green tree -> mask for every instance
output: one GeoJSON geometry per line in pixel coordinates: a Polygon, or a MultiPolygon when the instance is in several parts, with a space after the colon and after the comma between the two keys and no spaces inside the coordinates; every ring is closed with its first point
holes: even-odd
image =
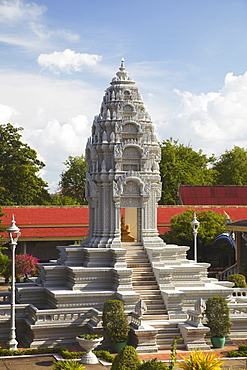
{"type": "Polygon", "coordinates": [[[60,176],[59,187],[61,191],[61,196],[63,197],[67,196],[78,202],[74,204],[86,204],[85,193],[85,188],[86,172],[87,164],[83,155],[74,157],[69,155],[68,159],[63,163],[67,166],[67,170],[62,172],[60,176]]]}
{"type": "MultiPolygon", "coordinates": [[[[200,223],[198,230],[198,261],[210,262],[215,247],[213,246],[212,242],[217,235],[226,231],[225,216],[222,214],[218,214],[210,210],[204,210],[196,214],[197,219],[200,223]]],[[[169,231],[164,234],[164,238],[167,243],[171,243],[179,245],[187,245],[191,247],[188,253],[188,257],[192,259],[194,254],[193,245],[194,237],[191,224],[195,210],[189,209],[182,213],[175,216],[171,218],[171,227],[169,231]]]]}
{"type": "Polygon", "coordinates": [[[51,199],[49,203],[49,204],[54,205],[60,206],[67,205],[79,205],[78,201],[77,200],[72,198],[68,196],[64,196],[61,194],[53,194],[52,196],[51,194],[51,199]]]}
{"type": "Polygon", "coordinates": [[[197,152],[193,150],[190,146],[186,146],[171,138],[161,143],[161,159],[160,168],[162,183],[162,196],[159,204],[177,204],[178,198],[178,185],[211,185],[213,182],[213,178],[214,170],[207,167],[214,161],[213,157],[209,158],[200,150],[197,152]]]}
{"type": "Polygon", "coordinates": [[[45,165],[44,163],[37,159],[37,153],[26,144],[22,143],[19,131],[23,130],[23,128],[15,128],[9,123],[4,125],[0,125],[0,205],[19,205],[42,204],[44,201],[49,199],[49,195],[46,189],[47,185],[42,178],[38,177],[38,173],[45,165]]]}
{"type": "Polygon", "coordinates": [[[225,153],[220,156],[215,162],[212,168],[215,172],[214,173],[214,185],[247,185],[247,150],[236,146],[231,150],[226,150],[225,153]]]}

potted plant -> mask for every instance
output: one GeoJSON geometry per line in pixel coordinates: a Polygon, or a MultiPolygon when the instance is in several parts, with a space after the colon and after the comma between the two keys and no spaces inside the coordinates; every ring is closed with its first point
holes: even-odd
{"type": "Polygon", "coordinates": [[[124,311],[124,305],[122,301],[116,300],[109,300],[104,303],[103,314],[103,327],[111,342],[114,351],[117,352],[127,344],[129,331],[130,329],[127,317],[124,311]]]}
{"type": "Polygon", "coordinates": [[[226,299],[222,297],[212,297],[207,300],[205,313],[207,321],[206,325],[210,328],[211,336],[211,341],[214,348],[220,348],[224,347],[225,341],[225,337],[230,331],[231,324],[229,314],[229,309],[227,305],[226,299]]]}
{"type": "Polygon", "coordinates": [[[76,339],[80,345],[86,352],[82,357],[80,362],[83,364],[97,364],[98,360],[96,356],[92,351],[100,344],[103,339],[104,338],[100,335],[94,334],[81,334],[76,337],[76,339]]]}

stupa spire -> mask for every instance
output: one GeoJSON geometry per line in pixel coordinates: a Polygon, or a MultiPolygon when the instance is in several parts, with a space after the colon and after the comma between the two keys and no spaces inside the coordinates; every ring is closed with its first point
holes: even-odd
{"type": "Polygon", "coordinates": [[[122,71],[126,69],[124,63],[124,58],[122,58],[121,61],[121,67],[119,69],[122,71]]]}

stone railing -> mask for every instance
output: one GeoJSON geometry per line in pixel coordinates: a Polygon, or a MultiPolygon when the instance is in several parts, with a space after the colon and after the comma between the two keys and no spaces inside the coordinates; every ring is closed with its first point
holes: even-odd
{"type": "Polygon", "coordinates": [[[31,304],[29,306],[29,312],[28,316],[30,320],[34,323],[39,322],[54,322],[63,321],[72,322],[76,321],[80,322],[86,320],[88,317],[88,309],[78,308],[73,308],[59,309],[53,310],[55,309],[48,309],[40,310],[31,304]]]}
{"type": "Polygon", "coordinates": [[[240,298],[241,300],[245,298],[247,303],[247,288],[233,288],[232,298],[236,298],[237,301],[237,298],[240,298]]]}
{"type": "Polygon", "coordinates": [[[141,326],[141,317],[135,312],[133,311],[128,314],[128,318],[129,324],[133,326],[136,330],[137,329],[141,326]]]}
{"type": "MultiPolygon", "coordinates": [[[[15,309],[16,307],[16,318],[27,318],[29,313],[29,305],[27,304],[16,304],[15,309]]],[[[0,321],[9,319],[11,312],[11,308],[10,304],[5,304],[0,306],[0,321]]]]}
{"type": "Polygon", "coordinates": [[[229,310],[230,312],[230,316],[233,315],[241,315],[246,316],[246,320],[247,318],[247,302],[245,303],[228,303],[229,310]]]}
{"type": "Polygon", "coordinates": [[[89,319],[89,325],[92,327],[96,327],[101,323],[102,319],[102,313],[96,309],[94,308],[93,308],[89,310],[87,316],[89,319]]]}
{"type": "Polygon", "coordinates": [[[188,311],[187,309],[188,318],[186,322],[195,327],[202,327],[204,326],[202,322],[203,318],[203,315],[198,313],[196,310],[191,310],[190,308],[188,311]]]}

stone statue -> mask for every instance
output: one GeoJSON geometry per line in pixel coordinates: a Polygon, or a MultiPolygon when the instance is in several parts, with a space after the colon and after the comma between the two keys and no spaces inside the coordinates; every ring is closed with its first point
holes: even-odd
{"type": "Polygon", "coordinates": [[[206,309],[206,305],[205,301],[201,298],[199,298],[195,303],[194,308],[200,316],[201,315],[202,315],[206,309]]]}
{"type": "Polygon", "coordinates": [[[147,311],[147,306],[143,300],[139,300],[136,305],[135,308],[135,312],[138,314],[139,318],[142,318],[143,314],[147,311]]]}

